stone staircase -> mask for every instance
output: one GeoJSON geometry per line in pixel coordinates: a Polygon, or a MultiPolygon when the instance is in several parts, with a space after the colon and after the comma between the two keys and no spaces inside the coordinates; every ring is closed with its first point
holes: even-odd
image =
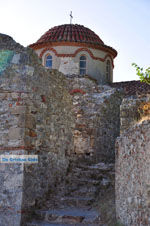
{"type": "Polygon", "coordinates": [[[28,222],[27,226],[48,226],[52,225],[70,226],[74,225],[75,226],[80,226],[84,225],[89,226],[96,226],[103,225],[100,222],[100,214],[92,207],[99,194],[101,190],[103,190],[110,186],[112,181],[114,166],[113,164],[106,164],[102,163],[94,164],[90,163],[84,159],[84,161],[75,161],[70,164],[65,182],[62,186],[60,185],[61,188],[57,195],[49,198],[42,209],[36,210],[34,214],[32,222],[28,222]]]}

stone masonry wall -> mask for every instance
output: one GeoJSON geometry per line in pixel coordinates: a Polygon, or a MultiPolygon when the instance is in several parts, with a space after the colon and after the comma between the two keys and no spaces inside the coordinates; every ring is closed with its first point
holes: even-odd
{"type": "MultiPolygon", "coordinates": [[[[0,166],[0,177],[1,181],[0,190],[1,188],[0,195],[0,225],[5,226],[5,225],[20,226],[21,224],[22,206],[23,190],[23,186],[24,168],[23,164],[9,164],[1,163],[0,166]]],[[[13,154],[17,155],[21,154],[22,155],[26,154],[26,150],[16,150],[16,152],[13,148],[8,151],[1,150],[1,154],[6,155],[13,155],[13,154]]]]}
{"type": "Polygon", "coordinates": [[[118,91],[108,86],[99,86],[94,80],[89,77],[73,76],[65,76],[56,70],[49,70],[43,67],[37,56],[31,49],[22,47],[14,41],[11,37],[0,34],[0,120],[1,124],[0,133],[0,148],[1,154],[29,154],[38,155],[39,160],[38,164],[8,164],[0,163],[0,176],[1,180],[0,191],[0,223],[4,226],[14,226],[25,225],[33,210],[42,206],[49,195],[57,191],[57,187],[65,176],[69,162],[73,155],[80,155],[85,154],[94,156],[96,162],[103,161],[110,162],[114,161],[115,140],[120,131],[120,104],[122,100],[122,94],[118,91]]]}
{"type": "MultiPolygon", "coordinates": [[[[0,125],[1,123],[0,132],[0,154],[3,155],[23,154],[27,154],[27,153],[24,147],[24,142],[23,138],[25,133],[25,128],[24,123],[22,118],[24,115],[25,108],[22,106],[16,106],[17,101],[16,98],[19,94],[14,92],[1,90],[0,93],[0,125]]],[[[1,180],[0,189],[0,225],[11,225],[20,226],[22,205],[23,189],[24,166],[21,164],[8,164],[0,162],[0,176],[1,180]]],[[[7,54],[10,52],[6,52],[7,54]]],[[[4,75],[1,74],[0,76],[4,75]]],[[[2,83],[2,77],[1,78],[2,83]]],[[[0,54],[1,56],[1,51],[0,54]]]]}
{"type": "Polygon", "coordinates": [[[143,226],[150,225],[150,160],[150,105],[149,96],[138,98],[132,99],[130,98],[123,101],[121,108],[121,113],[122,119],[124,123],[121,136],[117,139],[116,146],[116,211],[117,219],[122,223],[127,226],[136,226],[134,225],[143,226]],[[124,115],[128,116],[125,125],[125,120],[124,115]],[[133,116],[138,114],[138,118],[133,116]],[[128,108],[126,107],[128,102],[128,108]],[[125,109],[127,110],[125,113],[125,109]]]}
{"type": "Polygon", "coordinates": [[[149,108],[147,104],[148,103],[150,102],[150,95],[143,95],[145,96],[136,97],[138,96],[133,96],[125,98],[123,100],[120,107],[120,131],[121,133],[134,125],[141,120],[143,119],[141,118],[147,117],[148,109],[149,108]]]}
{"type": "Polygon", "coordinates": [[[1,124],[0,133],[1,138],[0,143],[1,154],[35,154],[39,156],[39,160],[38,164],[8,164],[0,163],[0,176],[1,180],[0,191],[0,198],[1,202],[0,209],[0,225],[14,226],[21,225],[20,220],[24,226],[27,216],[30,216],[32,208],[41,204],[48,193],[56,191],[56,184],[64,177],[68,164],[68,160],[67,155],[73,151],[73,145],[72,130],[74,126],[74,118],[72,112],[72,104],[70,96],[67,89],[67,85],[62,74],[56,71],[51,72],[43,68],[38,59],[32,50],[24,48],[15,42],[8,36],[0,34],[0,101],[0,120],[1,124]]]}
{"type": "Polygon", "coordinates": [[[150,130],[150,121],[143,121],[143,124],[138,124],[128,130],[117,140],[116,167],[116,207],[117,219],[121,221],[124,225],[129,226],[141,225],[142,226],[150,225],[150,164],[150,136],[149,138],[150,130]]]}
{"type": "Polygon", "coordinates": [[[109,162],[114,161],[115,157],[115,141],[117,137],[120,133],[120,106],[123,96],[123,94],[116,90],[108,86],[97,85],[95,81],[89,77],[73,76],[68,76],[69,85],[70,93],[72,96],[73,106],[73,110],[75,114],[76,122],[75,120],[74,141],[74,152],[78,154],[84,154],[93,155],[96,162],[103,161],[109,162]]]}

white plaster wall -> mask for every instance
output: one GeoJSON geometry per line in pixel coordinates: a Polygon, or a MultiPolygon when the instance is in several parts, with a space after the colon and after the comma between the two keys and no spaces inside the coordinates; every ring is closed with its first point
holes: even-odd
{"type": "MultiPolygon", "coordinates": [[[[53,47],[57,52],[59,54],[64,54],[64,53],[68,54],[72,54],[78,49],[83,48],[87,48],[83,46],[84,47],[72,46],[55,46],[57,47],[53,47]]],[[[107,54],[106,52],[99,50],[91,48],[88,48],[88,49],[92,52],[95,57],[97,57],[104,58],[107,54]]]]}
{"type": "Polygon", "coordinates": [[[106,52],[96,49],[90,48],[88,48],[93,54],[96,58],[97,57],[103,58],[108,54],[106,52]]]}
{"type": "MultiPolygon", "coordinates": [[[[52,66],[53,69],[56,69],[60,71],[65,74],[79,74],[79,60],[81,55],[85,55],[87,59],[87,69],[86,74],[87,74],[96,79],[100,83],[112,82],[113,80],[113,68],[111,63],[111,75],[108,82],[107,80],[106,82],[106,61],[109,59],[111,61],[110,57],[107,57],[105,61],[103,62],[99,60],[95,60],[92,58],[91,57],[87,51],[82,51],[78,53],[77,54],[76,56],[72,58],[70,57],[57,57],[53,51],[47,50],[44,54],[42,58],[42,62],[44,66],[46,54],[50,54],[51,55],[53,59],[52,66]]],[[[83,47],[71,46],[58,46],[54,47],[51,47],[56,50],[58,54],[74,54],[74,52],[78,49],[82,48],[83,47]]],[[[89,49],[93,54],[95,57],[104,58],[107,54],[107,53],[103,51],[90,48],[89,49]]],[[[39,49],[41,50],[36,50],[38,57],[44,48],[39,49]]]]}
{"type": "Polygon", "coordinates": [[[40,55],[40,54],[44,48],[40,49],[38,49],[35,51],[39,57],[40,55]]]}
{"type": "Polygon", "coordinates": [[[79,70],[79,62],[75,62],[73,58],[69,57],[61,57],[60,60],[60,65],[58,70],[63,73],[66,74],[78,74],[79,70]]]}
{"type": "Polygon", "coordinates": [[[83,47],[73,46],[55,46],[57,47],[53,47],[57,52],[59,54],[65,54],[63,53],[68,54],[72,54],[78,49],[83,47]]]}

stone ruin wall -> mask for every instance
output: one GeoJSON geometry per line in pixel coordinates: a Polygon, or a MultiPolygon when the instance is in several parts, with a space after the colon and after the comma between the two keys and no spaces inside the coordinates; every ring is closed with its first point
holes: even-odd
{"type": "Polygon", "coordinates": [[[148,95],[144,97],[132,97],[124,99],[121,106],[121,136],[117,139],[116,146],[116,210],[117,218],[123,225],[130,226],[140,225],[143,226],[150,225],[150,135],[150,96],[148,95]]]}
{"type": "Polygon", "coordinates": [[[143,95],[143,96],[136,97],[138,96],[132,96],[124,98],[121,104],[120,109],[120,133],[124,132],[124,131],[133,126],[136,124],[137,124],[137,122],[148,119],[149,115],[149,95],[143,95]]]}
{"type": "Polygon", "coordinates": [[[96,81],[95,81],[89,77],[68,76],[69,86],[71,96],[72,94],[73,109],[75,116],[74,144],[74,152],[81,155],[85,154],[93,156],[95,162],[105,161],[106,162],[114,162],[115,154],[114,155],[115,145],[115,139],[119,136],[120,132],[120,105],[124,94],[108,86],[97,85],[96,81]]]}
{"type": "Polygon", "coordinates": [[[1,35],[0,38],[0,118],[1,125],[0,132],[0,144],[1,154],[36,154],[39,158],[39,163],[26,165],[16,164],[0,164],[0,176],[1,180],[0,189],[0,225],[14,226],[21,225],[20,221],[25,222],[25,217],[30,215],[33,206],[40,204],[48,192],[53,192],[56,188],[56,184],[64,177],[68,164],[67,154],[71,152],[73,148],[72,128],[74,127],[74,118],[72,112],[72,104],[70,96],[67,90],[67,85],[62,74],[55,71],[49,72],[41,66],[36,55],[30,49],[26,49],[17,44],[9,36],[1,35]]]}
{"type": "Polygon", "coordinates": [[[56,186],[62,181],[65,176],[69,162],[73,155],[87,154],[93,155],[96,161],[114,161],[114,152],[115,140],[119,133],[120,119],[119,121],[120,108],[119,108],[122,98],[122,94],[108,86],[99,86],[92,80],[88,78],[70,77],[65,78],[61,73],[55,70],[50,71],[43,67],[32,50],[21,46],[14,41],[8,36],[0,34],[0,120],[1,124],[0,135],[0,144],[1,154],[38,154],[40,163],[27,165],[17,164],[0,164],[0,176],[1,180],[0,191],[0,225],[6,226],[16,226],[23,225],[34,209],[42,205],[48,194],[56,191],[56,186]]]}

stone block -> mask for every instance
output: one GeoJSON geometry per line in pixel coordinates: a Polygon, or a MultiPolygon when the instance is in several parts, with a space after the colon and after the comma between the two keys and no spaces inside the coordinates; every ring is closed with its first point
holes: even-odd
{"type": "Polygon", "coordinates": [[[11,108],[10,107],[10,112],[15,115],[18,114],[25,114],[26,112],[26,107],[24,106],[16,106],[11,108]]]}
{"type": "Polygon", "coordinates": [[[20,59],[20,54],[15,54],[12,59],[11,63],[16,64],[18,64],[20,59]]]}
{"type": "Polygon", "coordinates": [[[24,130],[20,128],[13,128],[13,127],[9,129],[9,131],[8,135],[10,140],[18,140],[22,138],[23,140],[24,134],[24,130]]]}
{"type": "Polygon", "coordinates": [[[29,129],[33,129],[36,128],[36,124],[35,117],[34,118],[32,114],[27,114],[25,118],[25,127],[29,129]]]}

